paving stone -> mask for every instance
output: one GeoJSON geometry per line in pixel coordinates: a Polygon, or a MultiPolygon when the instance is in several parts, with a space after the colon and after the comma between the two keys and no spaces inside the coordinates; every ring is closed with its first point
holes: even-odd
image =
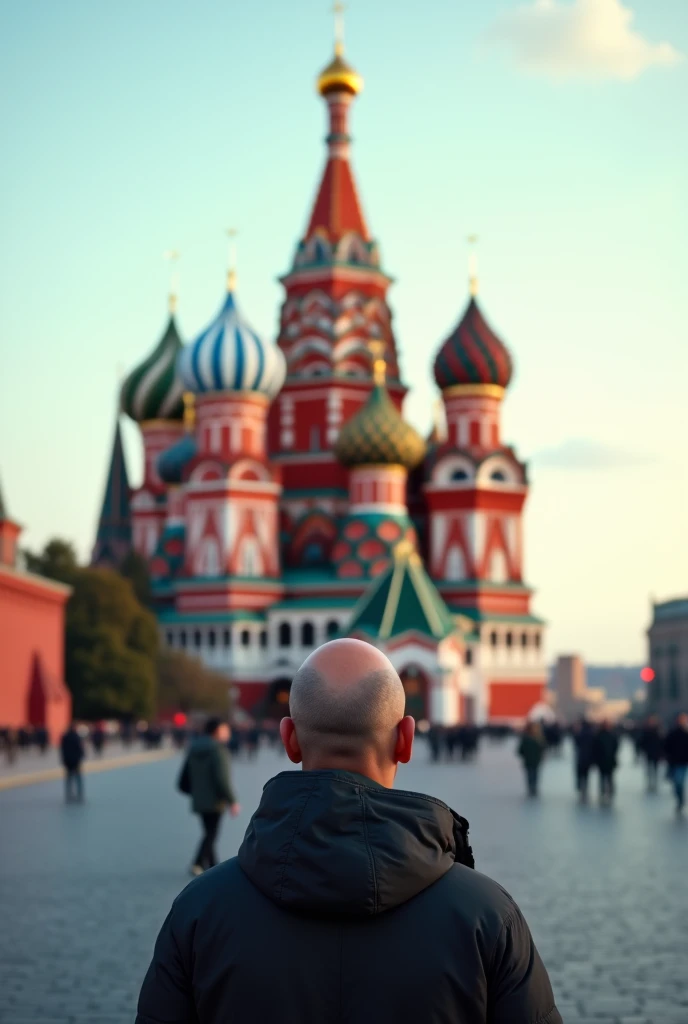
{"type": "MultiPolygon", "coordinates": [[[[541,801],[524,801],[521,775],[511,744],[484,744],[477,763],[431,765],[421,744],[413,763],[400,771],[399,785],[437,795],[469,819],[477,869],[497,879],[523,907],[567,1024],[688,1024],[688,982],[685,969],[684,885],[688,827],[674,821],[668,789],[655,799],[645,797],[641,769],[633,765],[628,747],[622,755],[617,804],[611,812],[594,805],[580,808],[574,800],[570,754],[544,764],[541,801]]],[[[139,989],[159,928],[173,899],[187,881],[186,869],[198,840],[197,824],[174,787],[179,764],[176,759],[89,776],[87,805],[65,808],[59,782],[0,792],[0,906],[13,928],[0,929],[0,1024],[132,1024],[139,989]]],[[[287,767],[286,759],[264,750],[255,764],[237,763],[235,774],[245,812],[238,820],[223,820],[220,848],[223,857],[234,855],[266,779],[287,767]]]]}

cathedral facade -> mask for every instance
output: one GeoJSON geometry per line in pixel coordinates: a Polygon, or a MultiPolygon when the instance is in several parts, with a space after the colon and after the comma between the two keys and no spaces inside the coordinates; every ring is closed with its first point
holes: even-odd
{"type": "Polygon", "coordinates": [[[433,370],[444,408],[444,424],[424,440],[402,417],[405,395],[387,293],[391,280],[382,267],[379,248],[364,217],[350,161],[349,115],[363,82],[338,46],[317,82],[329,116],[326,163],[307,227],[282,282],[285,294],[276,345],[257,335],[238,304],[234,271],[230,269],[220,310],[197,338],[184,346],[177,330],[173,297],[168,324],[159,343],[123,383],[121,409],[139,425],[144,449],[144,477],[140,488],[129,489],[118,427],[93,561],[116,566],[130,544],[148,563],[162,639],[227,674],[240,705],[256,715],[275,717],[285,707],[292,675],[311,650],[331,637],[358,636],[384,649],[401,675],[410,713],[437,724],[521,722],[542,698],[546,682],[542,621],[530,613],[531,591],[523,579],[523,511],[528,492],[527,468],[501,437],[500,411],[512,374],[511,354],[483,317],[472,277],[470,301],[454,332],[438,347],[433,370]]]}

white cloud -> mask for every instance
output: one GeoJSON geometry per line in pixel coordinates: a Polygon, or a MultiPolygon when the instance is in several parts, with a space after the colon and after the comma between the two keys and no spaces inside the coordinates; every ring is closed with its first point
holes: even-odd
{"type": "Polygon", "coordinates": [[[634,12],[619,0],[534,0],[532,2],[500,15],[488,34],[488,40],[505,44],[512,50],[517,64],[527,71],[561,79],[574,77],[634,79],[651,66],[673,66],[684,58],[669,42],[651,43],[633,28],[634,12]]]}
{"type": "Polygon", "coordinates": [[[588,438],[570,438],[553,447],[539,450],[532,455],[530,460],[539,467],[566,470],[609,470],[644,465],[655,461],[655,457],[644,452],[635,452],[614,446],[588,438]]]}

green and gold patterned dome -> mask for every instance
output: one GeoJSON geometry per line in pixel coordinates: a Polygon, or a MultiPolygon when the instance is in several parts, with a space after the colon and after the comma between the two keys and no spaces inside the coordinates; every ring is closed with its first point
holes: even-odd
{"type": "Polygon", "coordinates": [[[143,362],[133,369],[122,385],[121,394],[121,409],[137,423],[158,420],[182,421],[184,412],[183,387],[176,370],[177,357],[183,346],[175,323],[173,303],[171,303],[168,325],[158,344],[143,362]]]}
{"type": "Polygon", "coordinates": [[[378,349],[373,363],[375,386],[366,403],[342,428],[335,446],[335,453],[342,464],[349,467],[367,465],[400,465],[410,470],[420,463],[425,455],[426,445],[422,438],[414,428],[405,422],[388,394],[385,384],[385,362],[378,349]]]}

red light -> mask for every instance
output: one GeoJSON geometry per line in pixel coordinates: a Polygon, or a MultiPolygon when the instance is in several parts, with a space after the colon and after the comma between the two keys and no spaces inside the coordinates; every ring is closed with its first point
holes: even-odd
{"type": "Polygon", "coordinates": [[[655,671],[650,667],[644,667],[640,673],[641,680],[646,683],[650,683],[654,681],[655,677],[655,671]]]}
{"type": "Polygon", "coordinates": [[[187,724],[187,716],[182,712],[176,712],[173,717],[173,722],[176,727],[181,727],[187,724]]]}

